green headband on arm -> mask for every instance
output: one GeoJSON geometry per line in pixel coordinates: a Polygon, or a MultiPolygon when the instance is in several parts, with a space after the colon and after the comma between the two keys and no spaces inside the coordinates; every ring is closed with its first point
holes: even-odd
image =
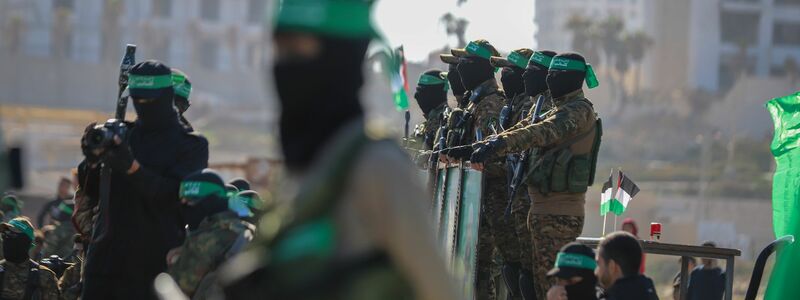
{"type": "Polygon", "coordinates": [[[526,68],[528,59],[521,54],[520,54],[516,52],[512,52],[508,55],[507,60],[520,68],[524,69],[526,68]]]}
{"type": "Polygon", "coordinates": [[[481,45],[474,42],[470,42],[465,49],[467,53],[484,58],[488,60],[489,60],[492,55],[492,51],[485,47],[481,45]]]}
{"type": "Polygon", "coordinates": [[[171,74],[163,75],[141,75],[129,74],[128,85],[130,89],[159,89],[169,87],[171,87],[173,83],[173,79],[171,74]]]}
{"type": "Polygon", "coordinates": [[[13,219],[7,223],[19,230],[31,239],[32,243],[35,239],[34,238],[34,231],[32,227],[25,222],[16,219],[13,219]]]}
{"type": "Polygon", "coordinates": [[[197,199],[203,198],[214,195],[220,197],[226,197],[226,191],[224,187],[214,184],[208,182],[198,181],[183,181],[180,186],[179,196],[182,198],[197,199]]]}
{"type": "Polygon", "coordinates": [[[564,70],[580,71],[585,72],[585,79],[587,86],[591,89],[600,85],[598,81],[591,65],[583,62],[562,57],[557,57],[552,60],[549,69],[564,70]]]}
{"type": "Polygon", "coordinates": [[[560,268],[567,267],[585,269],[593,270],[597,267],[597,263],[594,259],[584,255],[571,253],[559,252],[556,259],[556,267],[560,268]]]}
{"type": "Polygon", "coordinates": [[[535,62],[541,65],[549,68],[551,64],[553,58],[541,52],[537,51],[531,56],[530,61],[535,62]]]}

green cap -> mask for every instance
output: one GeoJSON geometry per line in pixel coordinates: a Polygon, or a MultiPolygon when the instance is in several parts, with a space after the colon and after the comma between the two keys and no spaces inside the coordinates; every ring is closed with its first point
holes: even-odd
{"type": "Polygon", "coordinates": [[[11,228],[15,229],[15,230],[24,234],[29,237],[32,242],[35,240],[34,235],[34,231],[31,223],[27,219],[18,217],[11,220],[6,224],[11,228]]]}
{"type": "Polygon", "coordinates": [[[483,39],[473,41],[469,42],[465,48],[461,49],[452,49],[451,52],[453,56],[460,57],[480,57],[489,60],[493,56],[500,56],[500,54],[488,41],[483,39]]]}
{"type": "Polygon", "coordinates": [[[556,259],[556,268],[562,268],[566,267],[573,268],[594,270],[597,266],[596,261],[592,258],[585,255],[580,254],[572,253],[559,252],[556,259]]]}
{"type": "Polygon", "coordinates": [[[279,5],[275,19],[275,31],[294,31],[309,32],[327,36],[346,38],[373,38],[378,35],[371,22],[371,12],[372,0],[281,0],[275,2],[279,5]]]}
{"type": "Polygon", "coordinates": [[[491,57],[490,61],[494,67],[518,67],[524,69],[527,67],[528,61],[532,54],[533,50],[526,48],[521,48],[512,51],[506,58],[495,56],[491,57]]]}
{"type": "Polygon", "coordinates": [[[590,89],[599,86],[599,82],[598,81],[591,65],[581,61],[569,59],[569,58],[557,56],[553,58],[549,68],[553,70],[563,70],[585,72],[585,80],[587,85],[590,89]]]}
{"type": "Polygon", "coordinates": [[[439,56],[442,62],[449,64],[454,65],[458,64],[458,57],[456,57],[450,54],[440,54],[439,56]]]}

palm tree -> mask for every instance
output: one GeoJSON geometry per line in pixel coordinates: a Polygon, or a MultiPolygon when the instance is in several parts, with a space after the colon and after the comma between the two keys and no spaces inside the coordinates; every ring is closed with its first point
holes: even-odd
{"type": "Polygon", "coordinates": [[[636,31],[623,36],[623,42],[627,51],[630,55],[630,58],[634,64],[636,64],[634,71],[633,97],[636,98],[639,92],[641,78],[642,62],[647,51],[654,43],[653,39],[643,31],[636,31]]]}
{"type": "Polygon", "coordinates": [[[625,23],[621,18],[612,15],[600,22],[597,26],[598,32],[601,38],[602,47],[605,58],[604,64],[610,69],[612,65],[612,61],[614,57],[618,56],[617,53],[622,50],[621,41],[621,34],[625,27],[625,23]]]}
{"type": "Polygon", "coordinates": [[[452,14],[448,12],[440,18],[440,22],[445,25],[446,34],[449,36],[455,36],[458,40],[457,48],[462,48],[466,46],[466,40],[465,35],[466,29],[469,23],[470,22],[463,18],[457,18],[452,14]]]}
{"type": "Polygon", "coordinates": [[[572,33],[572,49],[581,53],[588,53],[590,48],[590,37],[591,33],[590,31],[593,26],[593,24],[591,20],[581,15],[574,14],[569,17],[564,27],[572,33]]]}

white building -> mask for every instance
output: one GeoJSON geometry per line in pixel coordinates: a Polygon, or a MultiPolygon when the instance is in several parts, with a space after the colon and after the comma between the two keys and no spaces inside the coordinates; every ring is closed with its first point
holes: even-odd
{"type": "Polygon", "coordinates": [[[15,75],[32,78],[48,73],[59,74],[66,71],[98,70],[83,77],[54,79],[49,76],[40,76],[40,84],[58,87],[61,99],[40,91],[32,91],[24,82],[12,81],[0,82],[0,87],[9,94],[3,101],[50,105],[65,101],[85,101],[86,106],[103,101],[98,95],[113,95],[104,89],[114,90],[113,83],[106,87],[103,78],[113,78],[127,43],[137,44],[137,61],[152,58],[162,60],[170,66],[185,70],[192,79],[198,96],[205,94],[208,98],[230,103],[263,100],[260,61],[264,47],[262,40],[262,19],[266,12],[268,0],[139,0],[135,1],[113,0],[0,0],[0,52],[5,60],[22,63],[22,70],[7,67],[0,71],[0,79],[15,75]],[[25,66],[35,67],[40,65],[48,67],[28,71],[25,66]]]}

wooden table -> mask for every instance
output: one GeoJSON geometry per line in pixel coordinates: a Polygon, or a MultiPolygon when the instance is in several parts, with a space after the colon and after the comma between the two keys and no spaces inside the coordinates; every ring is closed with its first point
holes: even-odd
{"type": "MultiPolygon", "coordinates": [[[[737,249],[720,248],[690,245],[673,244],[646,240],[640,240],[644,252],[653,254],[677,256],[682,257],[680,292],[680,296],[681,300],[687,299],[689,274],[688,265],[688,261],[690,257],[723,259],[727,262],[726,263],[725,280],[725,300],[731,300],[733,292],[734,258],[741,255],[741,251],[737,249]]],[[[576,241],[596,249],[602,238],[578,238],[576,241]]]]}

